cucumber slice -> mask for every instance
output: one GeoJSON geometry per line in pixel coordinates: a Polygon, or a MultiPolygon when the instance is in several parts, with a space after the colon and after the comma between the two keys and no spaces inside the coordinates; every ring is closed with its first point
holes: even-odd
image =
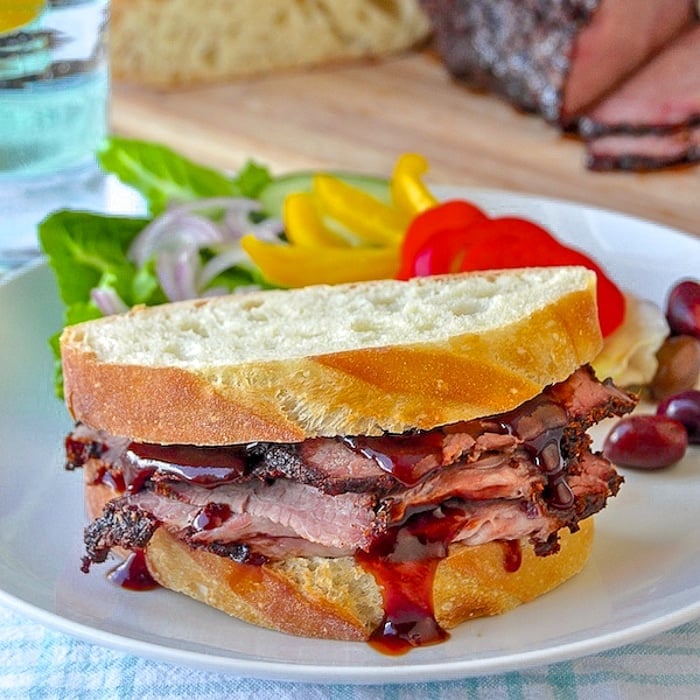
{"type": "MultiPolygon", "coordinates": [[[[307,192],[311,189],[314,172],[307,171],[292,173],[276,178],[263,189],[258,198],[262,205],[264,213],[272,217],[281,217],[283,202],[287,195],[296,192],[307,192]]],[[[329,174],[340,179],[348,184],[364,191],[387,204],[391,203],[390,187],[387,179],[372,176],[350,173],[344,173],[330,172],[329,174]]]]}

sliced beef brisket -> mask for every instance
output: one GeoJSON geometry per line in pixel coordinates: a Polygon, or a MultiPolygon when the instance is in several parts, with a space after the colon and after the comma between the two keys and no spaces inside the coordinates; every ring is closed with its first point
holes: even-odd
{"type": "Polygon", "coordinates": [[[587,159],[589,168],[597,170],[623,169],[628,170],[647,170],[669,165],[700,160],[700,24],[696,24],[670,45],[580,120],[579,128],[587,143],[587,159]]]}
{"type": "Polygon", "coordinates": [[[433,24],[437,49],[452,75],[477,87],[492,90],[525,109],[541,113],[549,121],[566,124],[577,114],[600,98],[666,44],[693,20],[695,8],[693,0],[663,0],[641,3],[636,0],[421,0],[433,24]]]}
{"type": "Polygon", "coordinates": [[[373,542],[391,529],[403,528],[414,518],[439,518],[443,508],[449,508],[454,522],[453,539],[474,545],[494,539],[531,538],[541,554],[556,550],[556,533],[564,526],[576,530],[578,521],[603,507],[608,496],[616,494],[620,478],[606,460],[590,453],[586,428],[603,418],[633,410],[635,399],[611,385],[598,382],[587,367],[508,414],[397,436],[314,439],[295,445],[264,443],[217,448],[133,444],[79,427],[67,439],[68,467],[85,466],[87,484],[113,488],[115,498],[86,530],[86,561],[102,561],[111,547],[142,548],[159,525],[191,544],[240,561],[259,561],[287,556],[341,556],[370,550],[373,542]]]}
{"type": "Polygon", "coordinates": [[[602,171],[621,170],[642,172],[669,166],[700,161],[700,119],[697,123],[673,129],[663,130],[650,129],[647,133],[613,133],[588,140],[586,146],[586,164],[591,170],[602,171]]]}

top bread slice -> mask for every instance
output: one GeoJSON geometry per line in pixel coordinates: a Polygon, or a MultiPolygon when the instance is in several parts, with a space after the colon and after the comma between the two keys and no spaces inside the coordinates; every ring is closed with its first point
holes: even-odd
{"type": "Polygon", "coordinates": [[[562,380],[595,357],[602,345],[597,313],[594,274],[582,267],[549,267],[416,278],[409,281],[391,280],[246,293],[150,307],[67,327],[60,338],[67,406],[75,419],[91,427],[144,442],[171,444],[219,445],[261,441],[294,442],[317,436],[370,435],[425,429],[507,411],[541,392],[545,386],[562,380]]]}
{"type": "Polygon", "coordinates": [[[429,36],[430,24],[418,0],[283,0],[208,0],[204,3],[187,0],[113,0],[111,7],[110,43],[112,72],[115,78],[162,88],[166,88],[239,78],[261,73],[385,55],[412,47],[429,36]]]}

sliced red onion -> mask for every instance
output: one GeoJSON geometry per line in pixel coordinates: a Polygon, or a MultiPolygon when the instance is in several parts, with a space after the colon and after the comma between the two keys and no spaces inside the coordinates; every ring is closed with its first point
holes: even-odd
{"type": "Polygon", "coordinates": [[[223,240],[222,233],[215,223],[206,218],[184,212],[173,210],[163,214],[148,225],[132,243],[128,252],[128,257],[139,266],[143,265],[165,246],[172,247],[174,242],[181,241],[194,245],[198,248],[216,244],[223,240]]]}
{"type": "Polygon", "coordinates": [[[197,248],[190,246],[180,246],[176,248],[159,250],[156,259],[156,272],[161,286],[166,296],[172,301],[178,301],[195,298],[199,296],[196,284],[196,280],[200,264],[199,252],[197,248]]]}
{"type": "Polygon", "coordinates": [[[93,302],[105,316],[121,313],[128,311],[128,307],[114,289],[95,287],[90,292],[90,296],[93,302]]]}
{"type": "Polygon", "coordinates": [[[233,243],[222,249],[202,267],[198,275],[197,282],[198,289],[203,289],[218,275],[234,266],[248,261],[246,254],[237,243],[233,243]]]}
{"type": "Polygon", "coordinates": [[[239,198],[230,200],[231,205],[226,209],[221,226],[224,234],[228,240],[238,240],[247,233],[255,233],[257,237],[268,239],[273,237],[277,238],[283,230],[282,222],[277,219],[268,219],[255,223],[250,220],[250,213],[261,211],[261,205],[258,201],[239,198]]]}
{"type": "Polygon", "coordinates": [[[256,223],[250,222],[250,213],[262,210],[257,200],[239,197],[215,197],[190,201],[174,206],[152,221],[133,242],[128,252],[128,258],[140,267],[155,256],[156,262],[156,272],[163,290],[170,301],[196,298],[217,275],[234,266],[248,261],[246,254],[239,248],[238,241],[244,234],[251,232],[265,240],[278,240],[283,230],[282,222],[277,219],[269,219],[256,223]],[[211,248],[220,251],[202,267],[199,250],[203,248],[211,248]],[[216,222],[206,216],[218,211],[221,217],[216,222]]]}

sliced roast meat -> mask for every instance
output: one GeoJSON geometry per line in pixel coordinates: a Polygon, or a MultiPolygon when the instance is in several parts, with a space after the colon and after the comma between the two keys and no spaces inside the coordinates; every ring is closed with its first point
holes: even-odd
{"type": "Polygon", "coordinates": [[[455,498],[466,501],[473,501],[499,499],[508,500],[533,499],[545,488],[546,478],[524,451],[520,450],[518,454],[494,454],[470,464],[468,468],[461,464],[453,465],[444,469],[412,487],[395,491],[382,500],[380,506],[387,514],[389,523],[402,522],[413,513],[430,507],[434,507],[447,500],[455,498]]]}
{"type": "Polygon", "coordinates": [[[657,0],[640,4],[637,0],[600,0],[589,24],[579,33],[574,43],[564,90],[561,121],[565,123],[621,83],[623,79],[632,74],[665,47],[673,42],[677,36],[695,21],[695,3],[691,0],[657,0]]]}
{"type": "Polygon", "coordinates": [[[700,160],[700,47],[700,22],[693,26],[581,119],[578,125],[587,142],[587,165],[590,169],[602,171],[615,169],[642,171],[700,160]]]}
{"type": "Polygon", "coordinates": [[[604,457],[592,455],[586,429],[599,420],[632,411],[636,400],[607,382],[598,382],[590,368],[584,368],[508,413],[420,432],[386,436],[313,439],[299,444],[258,443],[217,448],[136,444],[79,427],[67,438],[68,468],[85,465],[88,487],[112,487],[115,497],[86,531],[87,561],[102,561],[111,547],[143,548],[156,527],[162,527],[189,544],[238,561],[258,562],[283,556],[341,556],[371,551],[376,541],[404,528],[414,529],[418,518],[434,519],[450,506],[450,530],[444,545],[456,538],[473,545],[491,539],[531,538],[540,554],[556,551],[558,530],[565,526],[576,530],[578,520],[599,510],[619,486],[620,478],[604,457]]]}
{"type": "Polygon", "coordinates": [[[227,557],[239,562],[253,564],[286,559],[292,557],[314,557],[335,558],[352,555],[356,551],[342,550],[295,537],[255,535],[242,542],[233,542],[189,540],[194,547],[210,551],[219,555],[227,557]]]}
{"type": "Polygon", "coordinates": [[[215,448],[142,445],[115,438],[78,426],[66,440],[70,469],[80,466],[86,461],[100,461],[103,469],[123,471],[123,486],[133,491],[146,479],[183,481],[203,486],[283,478],[313,486],[330,495],[348,492],[371,492],[380,496],[396,489],[415,485],[440,469],[459,462],[472,463],[489,454],[512,452],[516,446],[548,431],[564,429],[562,438],[565,456],[572,456],[587,444],[586,429],[609,415],[620,415],[633,409],[635,400],[609,382],[599,382],[589,367],[582,367],[563,382],[547,387],[543,394],[502,416],[458,423],[428,432],[376,437],[326,438],[312,439],[299,444],[254,443],[250,445],[215,448]]]}
{"type": "MultiPolygon", "coordinates": [[[[253,482],[246,484],[226,484],[213,490],[190,484],[174,484],[170,486],[172,496],[191,505],[202,507],[213,501],[228,506],[232,514],[246,514],[256,523],[268,522],[276,534],[301,537],[310,541],[338,548],[362,548],[368,545],[374,531],[381,526],[374,512],[376,500],[373,494],[346,493],[330,496],[311,486],[284,479],[278,479],[269,484],[265,482],[253,482]]],[[[257,531],[261,534],[268,532],[263,524],[257,531]]]]}
{"type": "Polygon", "coordinates": [[[599,381],[591,367],[587,365],[579,369],[564,381],[547,387],[544,394],[565,409],[569,417],[569,421],[575,421],[582,430],[586,430],[594,424],[607,417],[632,411],[636,404],[636,399],[617,387],[609,380],[599,381]]]}
{"type": "Polygon", "coordinates": [[[653,3],[634,0],[421,0],[433,24],[436,47],[448,69],[454,76],[475,86],[495,91],[525,109],[538,112],[552,122],[569,123],[573,117],[603,96],[693,21],[695,0],[657,0],[653,3]]]}
{"type": "Polygon", "coordinates": [[[700,21],[671,43],[652,60],[628,79],[621,86],[582,117],[579,123],[580,134],[589,139],[610,134],[620,134],[645,136],[649,134],[663,135],[677,129],[700,123],[700,21]]]}
{"type": "Polygon", "coordinates": [[[472,546],[483,544],[497,540],[508,540],[531,539],[536,542],[547,542],[550,536],[562,527],[561,520],[554,515],[547,513],[541,506],[523,501],[503,503],[498,500],[474,504],[459,504],[459,508],[463,510],[463,517],[453,541],[472,546]]]}
{"type": "Polygon", "coordinates": [[[700,118],[697,123],[670,130],[651,130],[647,133],[635,133],[631,134],[617,133],[595,137],[586,143],[586,164],[589,169],[599,171],[623,170],[630,171],[647,171],[669,166],[700,161],[700,118]]]}

